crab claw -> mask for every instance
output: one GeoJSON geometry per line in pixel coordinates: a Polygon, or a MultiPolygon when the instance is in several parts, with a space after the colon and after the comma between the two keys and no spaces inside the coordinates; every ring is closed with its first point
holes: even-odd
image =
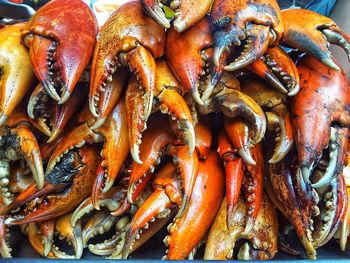
{"type": "Polygon", "coordinates": [[[55,228],[55,220],[49,220],[44,222],[38,223],[39,227],[38,227],[40,232],[42,236],[42,242],[44,246],[43,256],[46,257],[48,256],[52,248],[54,236],[55,228]]]}
{"type": "Polygon", "coordinates": [[[32,119],[32,123],[34,122],[36,123],[35,127],[39,129],[43,133],[49,137],[48,143],[54,141],[62,132],[68,124],[73,115],[80,109],[83,103],[88,98],[83,94],[87,94],[83,90],[87,88],[86,83],[78,83],[76,89],[72,94],[65,104],[61,105],[55,103],[52,99],[48,97],[46,91],[40,83],[32,93],[30,98],[28,102],[27,109],[28,116],[32,119]]]}
{"type": "Polygon", "coordinates": [[[239,155],[241,156],[246,163],[253,165],[257,164],[256,163],[252,156],[250,148],[253,146],[253,143],[250,136],[249,132],[249,128],[241,119],[237,118],[232,119],[230,118],[225,117],[224,120],[224,128],[227,136],[232,144],[233,147],[238,150],[239,155]]]}
{"type": "Polygon", "coordinates": [[[249,70],[263,78],[275,88],[283,93],[288,93],[289,96],[295,96],[299,91],[299,75],[296,66],[293,61],[289,56],[284,50],[277,46],[275,47],[269,47],[262,57],[257,59],[257,60],[248,66],[249,70]]]}
{"type": "Polygon", "coordinates": [[[232,227],[228,229],[226,222],[226,198],[223,199],[218,213],[210,230],[207,241],[204,256],[204,260],[225,260],[234,258],[240,260],[267,260],[273,258],[277,252],[278,234],[278,227],[276,210],[265,194],[262,199],[262,205],[255,224],[250,233],[244,233],[246,221],[247,208],[242,198],[239,198],[235,211],[235,213],[231,223],[232,227]],[[239,239],[243,242],[238,243],[239,239]],[[243,244],[238,247],[239,244],[243,244]]]}
{"type": "Polygon", "coordinates": [[[343,178],[344,177],[340,176],[332,180],[328,186],[324,189],[318,189],[318,195],[324,197],[320,201],[318,205],[320,207],[320,211],[319,215],[315,221],[314,226],[314,230],[312,234],[313,238],[313,244],[315,248],[321,247],[329,241],[334,235],[340,225],[342,219],[345,214],[347,208],[346,193],[346,186],[343,178]]]}
{"type": "Polygon", "coordinates": [[[172,213],[171,210],[177,205],[179,207],[182,201],[181,184],[176,174],[176,168],[172,163],[168,162],[157,174],[152,184],[154,188],[153,192],[145,201],[132,218],[129,229],[126,236],[126,239],[123,251],[123,258],[127,258],[130,253],[134,250],[135,242],[141,238],[141,234],[144,229],[148,229],[150,224],[156,221],[156,218],[165,219],[169,219],[172,213]]]}
{"type": "MultiPolygon", "coordinates": [[[[128,74],[125,69],[121,68],[114,73],[113,77],[111,82],[106,84],[103,88],[103,92],[99,96],[98,104],[90,110],[92,114],[96,117],[95,123],[91,127],[92,129],[96,129],[100,127],[105,121],[113,110],[117,104],[124,91],[127,84],[128,78],[128,74]]],[[[92,94],[89,96],[93,96],[92,94]]]]}
{"type": "Polygon", "coordinates": [[[319,210],[316,205],[317,199],[313,194],[313,192],[309,184],[304,181],[300,170],[291,159],[295,151],[291,151],[284,160],[275,164],[269,164],[268,180],[265,181],[265,188],[270,198],[276,206],[292,224],[307,254],[308,258],[312,259],[316,259],[316,251],[312,241],[312,216],[319,214],[319,210]],[[305,200],[302,202],[298,201],[300,200],[305,200]]]}
{"type": "Polygon", "coordinates": [[[350,37],[343,31],[339,28],[333,20],[310,10],[300,9],[289,9],[282,11],[282,18],[284,27],[283,42],[292,47],[303,51],[313,56],[323,64],[335,70],[339,71],[340,69],[338,65],[334,62],[328,49],[329,43],[338,45],[343,48],[347,55],[350,61],[350,37]],[[303,18],[307,17],[307,19],[303,18]]]}
{"type": "Polygon", "coordinates": [[[0,255],[4,258],[10,258],[12,257],[11,252],[12,250],[10,246],[9,245],[8,236],[9,238],[9,230],[8,226],[4,223],[5,217],[6,216],[0,216],[0,255]]]}
{"type": "Polygon", "coordinates": [[[140,156],[144,163],[140,164],[134,160],[133,160],[129,183],[128,194],[128,201],[132,203],[133,199],[132,197],[137,186],[142,182],[142,178],[146,176],[149,172],[153,173],[154,169],[154,166],[160,163],[160,159],[163,153],[165,147],[169,144],[174,141],[175,137],[170,130],[166,125],[167,121],[163,118],[158,118],[150,120],[150,128],[146,130],[142,144],[140,156]]]}
{"type": "Polygon", "coordinates": [[[211,95],[212,91],[223,72],[207,63],[211,60],[212,52],[211,48],[213,43],[209,25],[209,22],[207,16],[200,21],[185,32],[181,33],[176,32],[174,28],[169,29],[167,32],[166,47],[165,52],[167,61],[174,74],[179,80],[183,86],[184,93],[190,92],[196,103],[203,105],[204,101],[211,95]],[[203,86],[202,81],[207,83],[207,87],[201,99],[199,90],[203,86]]]}
{"type": "MultiPolygon", "coordinates": [[[[249,65],[255,61],[259,58],[265,53],[268,48],[269,42],[265,41],[267,40],[270,33],[269,27],[262,25],[252,25],[247,25],[247,41],[246,39],[247,44],[245,45],[243,50],[238,57],[234,59],[234,61],[224,67],[225,70],[230,71],[234,71],[245,67],[249,65]]],[[[216,47],[213,54],[215,66],[219,66],[219,64],[225,48],[220,47],[216,47]]]]}
{"type": "Polygon", "coordinates": [[[188,106],[187,106],[186,102],[179,92],[181,86],[170,69],[165,60],[158,60],[156,64],[157,71],[156,75],[155,92],[154,96],[156,103],[160,110],[164,114],[169,114],[173,121],[177,123],[177,128],[175,133],[183,142],[189,146],[190,154],[194,151],[195,147],[195,134],[193,124],[192,116],[188,106]]]}
{"type": "MultiPolygon", "coordinates": [[[[169,6],[166,6],[171,12],[175,18],[173,25],[175,30],[180,33],[191,27],[203,18],[209,10],[212,2],[211,0],[205,0],[200,2],[193,0],[171,0],[169,6]]],[[[155,20],[160,25],[165,28],[170,28],[170,23],[166,14],[163,9],[163,5],[160,1],[154,0],[141,0],[143,6],[147,14],[155,20]]]]}
{"type": "Polygon", "coordinates": [[[199,163],[198,173],[194,188],[193,193],[189,200],[189,203],[182,216],[174,221],[168,228],[169,235],[165,237],[164,242],[168,248],[168,249],[165,259],[174,260],[182,260],[189,256],[192,251],[197,247],[204,237],[211,225],[220,206],[220,201],[222,200],[224,193],[224,172],[218,155],[213,150],[209,154],[207,159],[199,163]]]}
{"type": "Polygon", "coordinates": [[[32,247],[37,253],[43,257],[50,258],[56,258],[52,251],[50,249],[47,254],[46,252],[47,252],[45,248],[46,248],[46,243],[43,242],[43,237],[38,223],[29,223],[28,226],[28,239],[32,247]]]}
{"type": "Polygon", "coordinates": [[[103,142],[103,147],[101,152],[102,162],[101,164],[105,171],[106,176],[103,187],[101,190],[106,191],[113,185],[114,181],[118,174],[121,167],[127,158],[129,148],[128,141],[124,139],[127,137],[126,116],[126,108],[124,99],[119,101],[119,102],[102,126],[94,130],[93,131],[89,125],[90,121],[86,122],[82,124],[65,136],[55,149],[47,165],[46,173],[50,173],[55,165],[65,153],[72,149],[78,149],[87,144],[103,142]],[[116,156],[114,150],[118,148],[118,153],[116,156]]]}
{"type": "Polygon", "coordinates": [[[79,220],[85,215],[93,211],[96,205],[97,205],[100,210],[101,207],[105,207],[110,211],[114,211],[118,209],[121,205],[125,198],[126,198],[125,193],[121,187],[112,187],[110,190],[105,193],[102,193],[99,197],[95,205],[92,197],[90,197],[86,199],[75,209],[71,219],[71,223],[73,227],[75,226],[78,221],[79,220]]]}
{"type": "Polygon", "coordinates": [[[313,170],[319,163],[323,155],[329,155],[329,160],[327,169],[324,175],[324,179],[319,180],[313,187],[320,187],[327,184],[340,173],[344,163],[348,132],[350,121],[349,116],[350,92],[347,80],[343,71],[336,71],[329,68],[310,56],[305,56],[300,62],[298,69],[301,77],[300,81],[301,85],[300,92],[292,99],[292,120],[295,142],[298,153],[299,162],[303,175],[305,181],[309,181],[313,170]]]}
{"type": "Polygon", "coordinates": [[[62,193],[51,194],[38,198],[32,202],[29,202],[25,213],[11,216],[6,219],[6,224],[15,225],[33,222],[47,221],[67,213],[79,205],[86,197],[90,195],[97,168],[99,161],[99,157],[96,150],[92,147],[86,146],[82,148],[71,150],[61,158],[61,161],[57,163],[50,173],[47,173],[46,180],[52,184],[60,184],[65,183],[69,185],[62,193]]]}
{"type": "Polygon", "coordinates": [[[92,55],[98,29],[96,19],[90,8],[82,1],[57,0],[48,3],[39,9],[36,13],[24,27],[21,34],[22,41],[29,49],[30,56],[32,65],[35,73],[49,95],[60,104],[65,103],[68,99],[92,55]]]}
{"type": "Polygon", "coordinates": [[[235,207],[238,201],[244,176],[243,160],[237,156],[237,150],[233,148],[226,134],[222,131],[221,131],[218,138],[218,152],[222,160],[225,167],[226,182],[227,206],[227,224],[229,228],[233,227],[229,225],[229,222],[232,222],[232,218],[234,214],[235,207]]]}
{"type": "Polygon", "coordinates": [[[8,147],[12,147],[15,151],[8,151],[8,158],[16,158],[17,153],[24,157],[25,160],[33,175],[33,177],[39,189],[43,188],[44,182],[44,174],[42,160],[40,152],[40,148],[37,141],[35,136],[26,124],[20,124],[10,129],[10,136],[1,136],[1,143],[8,147]],[[10,156],[13,155],[13,157],[10,156]]]}
{"type": "Polygon", "coordinates": [[[216,94],[213,98],[213,102],[215,107],[221,110],[226,117],[231,118],[239,117],[247,121],[251,132],[250,140],[253,145],[261,141],[264,136],[266,129],[266,120],[265,115],[263,111],[260,107],[253,99],[246,95],[242,92],[232,89],[226,89],[216,94]]]}
{"type": "Polygon", "coordinates": [[[15,24],[7,27],[0,30],[0,88],[1,92],[0,101],[0,126],[2,126],[30,88],[34,82],[35,76],[31,66],[28,51],[20,44],[20,34],[24,24],[15,24]]]}

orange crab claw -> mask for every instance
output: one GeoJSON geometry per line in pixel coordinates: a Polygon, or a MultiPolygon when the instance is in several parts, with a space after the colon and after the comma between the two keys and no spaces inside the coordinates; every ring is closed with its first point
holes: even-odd
{"type": "Polygon", "coordinates": [[[0,133],[2,140],[2,144],[9,147],[13,147],[14,152],[9,152],[9,154],[14,156],[7,156],[11,159],[12,158],[16,159],[17,153],[24,158],[33,175],[33,177],[39,189],[43,187],[44,183],[44,176],[42,160],[40,152],[40,148],[34,134],[26,124],[21,122],[17,125],[10,128],[9,134],[3,129],[0,133]],[[13,140],[14,137],[17,140],[13,140]]]}
{"type": "Polygon", "coordinates": [[[313,56],[322,63],[335,70],[340,70],[339,66],[334,62],[328,49],[329,43],[338,45],[343,48],[347,55],[350,61],[350,37],[343,31],[339,28],[333,20],[310,10],[300,9],[289,9],[282,11],[282,17],[284,29],[283,42],[292,47],[305,52],[313,56]],[[307,19],[303,18],[307,17],[307,19]]]}
{"type": "Polygon", "coordinates": [[[199,163],[198,175],[195,184],[192,196],[190,198],[188,206],[182,216],[173,223],[169,229],[169,235],[163,240],[168,247],[166,258],[172,260],[180,260],[186,258],[198,245],[203,238],[210,227],[220,206],[220,201],[222,200],[224,193],[224,172],[218,155],[213,151],[211,151],[206,160],[199,163]]]}
{"type": "MultiPolygon", "coordinates": [[[[168,8],[174,13],[175,19],[173,23],[174,29],[179,33],[183,32],[195,24],[203,18],[209,10],[211,5],[212,0],[205,0],[200,2],[192,0],[182,0],[180,1],[171,1],[168,8]]],[[[146,13],[162,26],[166,28],[170,28],[170,23],[163,10],[163,5],[161,2],[154,0],[141,0],[146,13]]]]}
{"type": "Polygon", "coordinates": [[[20,44],[20,34],[24,24],[16,24],[14,25],[8,26],[0,30],[0,88],[1,92],[0,99],[0,126],[3,125],[8,118],[30,88],[34,84],[35,76],[31,66],[28,51],[20,44]]]}
{"type": "Polygon", "coordinates": [[[39,9],[36,13],[25,26],[22,31],[21,37],[24,44],[29,47],[31,60],[35,74],[43,85],[49,95],[55,100],[62,104],[66,102],[72,92],[80,76],[90,60],[96,40],[96,35],[98,30],[96,18],[88,6],[82,1],[56,0],[48,3],[39,9]]]}
{"type": "Polygon", "coordinates": [[[295,143],[297,149],[300,167],[305,181],[309,181],[313,171],[319,163],[323,155],[329,155],[329,160],[326,172],[324,174],[323,179],[314,184],[313,187],[318,188],[328,184],[331,180],[339,175],[344,164],[347,145],[347,137],[349,133],[350,120],[349,116],[350,92],[347,80],[344,71],[336,71],[331,69],[314,58],[310,56],[304,56],[298,65],[298,70],[301,77],[301,85],[300,92],[292,99],[292,120],[295,143]],[[326,147],[329,146],[327,152],[326,147]]]}
{"type": "Polygon", "coordinates": [[[132,203],[133,201],[132,197],[137,186],[142,182],[142,178],[146,176],[149,172],[153,173],[155,165],[160,163],[160,159],[165,147],[170,143],[174,141],[174,136],[166,125],[168,122],[163,118],[157,118],[150,121],[150,128],[146,130],[140,153],[140,159],[144,161],[141,165],[133,160],[131,169],[129,185],[128,192],[128,200],[132,203]]]}
{"type": "Polygon", "coordinates": [[[105,121],[113,110],[117,104],[120,98],[123,94],[128,80],[129,75],[125,69],[121,68],[115,72],[113,76],[112,81],[104,86],[104,92],[100,93],[99,99],[96,110],[98,115],[95,122],[91,128],[96,129],[100,127],[105,121]]]}
{"type": "Polygon", "coordinates": [[[28,102],[27,110],[28,116],[32,119],[31,123],[35,122],[36,123],[35,127],[39,129],[43,133],[49,137],[48,142],[49,143],[55,140],[64,130],[75,113],[80,109],[82,105],[87,99],[86,92],[82,92],[87,89],[87,83],[81,83],[80,81],[77,85],[75,90],[67,101],[64,105],[56,104],[50,97],[49,99],[46,91],[40,83],[33,92],[28,102]]]}
{"type": "Polygon", "coordinates": [[[233,221],[232,220],[234,213],[235,207],[238,201],[244,176],[243,160],[237,156],[237,150],[233,148],[226,134],[222,131],[221,131],[218,138],[218,152],[224,164],[225,168],[226,181],[227,217],[227,224],[230,229],[232,227],[228,224],[233,221]]]}
{"type": "Polygon", "coordinates": [[[275,47],[269,47],[262,57],[257,59],[257,60],[248,66],[249,70],[263,78],[268,82],[274,87],[283,93],[288,93],[289,96],[293,96],[297,94],[300,88],[299,83],[299,75],[296,66],[293,61],[289,56],[284,50],[277,46],[275,47]]]}
{"type": "Polygon", "coordinates": [[[212,46],[213,42],[211,36],[209,23],[207,18],[204,18],[185,32],[181,34],[177,32],[172,28],[168,30],[166,42],[166,59],[175,75],[183,85],[184,91],[183,93],[191,92],[194,99],[198,104],[202,104],[205,99],[209,97],[218,80],[222,74],[222,71],[209,67],[207,63],[211,58],[211,54],[209,50],[212,46]],[[200,96],[199,89],[202,76],[207,75],[205,70],[210,71],[207,81],[207,89],[202,99],[200,96]]]}
{"type": "Polygon", "coordinates": [[[182,201],[181,184],[176,175],[176,166],[169,162],[162,167],[162,168],[157,174],[152,184],[155,189],[152,194],[148,197],[132,218],[129,231],[128,231],[124,247],[123,258],[127,258],[129,254],[132,250],[137,239],[140,239],[140,234],[143,229],[148,229],[150,223],[155,222],[155,218],[165,218],[169,217],[172,208],[180,205],[182,201]]]}
{"type": "Polygon", "coordinates": [[[49,220],[44,222],[38,223],[39,225],[40,232],[42,236],[42,242],[44,246],[43,256],[46,257],[48,256],[51,250],[53,243],[54,234],[55,226],[55,220],[49,220]]]}
{"type": "Polygon", "coordinates": [[[103,142],[103,147],[101,152],[102,160],[101,166],[105,169],[106,179],[104,180],[103,191],[107,191],[113,184],[121,168],[127,157],[129,148],[128,141],[124,139],[127,138],[126,115],[126,108],[124,99],[119,101],[119,102],[103,125],[93,131],[88,123],[83,123],[63,138],[59,145],[55,149],[48,163],[46,171],[49,174],[55,165],[65,153],[67,151],[73,148],[79,148],[87,144],[103,142]],[[118,149],[118,154],[115,154],[115,149],[118,149]]]}
{"type": "Polygon", "coordinates": [[[51,220],[70,211],[80,204],[85,198],[91,194],[92,185],[95,178],[97,166],[99,162],[99,157],[96,150],[92,147],[86,146],[82,148],[68,152],[62,159],[62,161],[55,166],[51,173],[47,174],[46,178],[50,183],[55,184],[62,182],[68,183],[70,185],[64,192],[56,194],[52,194],[39,198],[33,206],[27,205],[26,213],[7,217],[5,224],[14,225],[51,220]],[[67,169],[68,173],[64,171],[67,169]]]}
{"type": "Polygon", "coordinates": [[[0,254],[2,257],[3,258],[10,258],[12,257],[11,253],[12,249],[10,247],[8,243],[7,237],[8,233],[9,230],[7,225],[4,223],[5,217],[6,216],[0,216],[0,254]]]}
{"type": "Polygon", "coordinates": [[[38,223],[29,223],[28,226],[28,239],[31,245],[36,252],[43,257],[52,258],[50,259],[56,258],[56,257],[51,250],[46,254],[45,245],[43,242],[41,232],[39,228],[38,223]]]}
{"type": "Polygon", "coordinates": [[[237,149],[239,154],[244,160],[247,163],[254,165],[256,164],[255,160],[253,158],[250,150],[254,143],[252,141],[249,132],[249,128],[245,123],[245,122],[238,118],[233,118],[235,119],[225,117],[224,120],[224,128],[227,136],[235,149],[237,149]]]}
{"type": "Polygon", "coordinates": [[[154,97],[157,105],[162,113],[169,114],[174,122],[176,122],[177,126],[175,133],[181,140],[183,142],[188,145],[190,150],[189,154],[193,152],[195,147],[195,135],[191,113],[184,99],[181,95],[181,86],[170,69],[166,61],[162,59],[157,61],[156,66],[157,71],[156,74],[155,90],[154,97]]]}

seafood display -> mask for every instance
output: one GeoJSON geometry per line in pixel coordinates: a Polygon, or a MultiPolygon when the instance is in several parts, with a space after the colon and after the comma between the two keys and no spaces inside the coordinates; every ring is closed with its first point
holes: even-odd
{"type": "Polygon", "coordinates": [[[317,259],[317,249],[331,241],[338,242],[341,250],[349,250],[350,222],[350,143],[350,87],[344,72],[328,49],[330,44],[341,46],[350,60],[350,37],[329,18],[305,9],[280,10],[277,0],[238,1],[220,0],[176,0],[166,1],[144,0],[125,1],[103,24],[82,0],[52,0],[40,8],[28,21],[5,26],[0,29],[0,255],[5,258],[11,257],[15,246],[10,240],[17,227],[41,257],[79,259],[86,252],[112,259],[127,259],[156,236],[163,235],[165,247],[163,259],[266,260],[274,258],[279,251],[304,258],[317,259]],[[298,236],[303,252],[293,248],[286,233],[292,231],[298,236]]]}

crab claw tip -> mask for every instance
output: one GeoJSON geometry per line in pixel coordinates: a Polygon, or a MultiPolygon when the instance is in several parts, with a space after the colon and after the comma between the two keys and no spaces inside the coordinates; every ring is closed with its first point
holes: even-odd
{"type": "Polygon", "coordinates": [[[139,155],[139,146],[137,144],[133,144],[135,145],[130,149],[130,152],[134,161],[138,164],[143,164],[143,163],[140,158],[139,155]]]}
{"type": "Polygon", "coordinates": [[[58,102],[58,104],[64,104],[69,98],[71,94],[71,92],[67,90],[65,90],[64,93],[63,93],[61,98],[58,102]]]}
{"type": "Polygon", "coordinates": [[[5,115],[1,115],[0,118],[0,126],[4,125],[5,121],[6,122],[8,118],[9,117],[5,115]]]}
{"type": "Polygon", "coordinates": [[[244,149],[239,149],[238,151],[240,156],[242,157],[245,162],[251,165],[255,165],[256,163],[251,155],[250,151],[248,149],[248,151],[244,149]]]}

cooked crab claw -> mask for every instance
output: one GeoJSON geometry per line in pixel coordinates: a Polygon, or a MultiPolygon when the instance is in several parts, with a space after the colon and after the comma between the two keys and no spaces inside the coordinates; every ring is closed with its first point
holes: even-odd
{"type": "Polygon", "coordinates": [[[10,258],[12,257],[11,252],[12,252],[12,248],[10,247],[8,237],[9,239],[9,230],[8,226],[4,223],[5,217],[6,216],[0,216],[0,254],[2,257],[3,258],[10,258]]]}
{"type": "MultiPolygon", "coordinates": [[[[122,202],[126,197],[126,194],[121,187],[112,187],[106,193],[102,193],[99,197],[97,201],[98,208],[105,207],[111,212],[116,210],[121,206],[122,202]]],[[[77,221],[81,219],[84,215],[88,214],[94,210],[96,205],[94,205],[93,200],[91,196],[86,199],[75,209],[73,214],[71,218],[71,223],[73,227],[76,225],[77,221]]]]}
{"type": "Polygon", "coordinates": [[[277,252],[278,234],[277,214],[275,208],[265,194],[262,199],[262,205],[255,224],[249,233],[243,233],[246,226],[246,214],[248,209],[245,204],[242,198],[239,198],[231,224],[232,228],[228,228],[226,222],[226,198],[223,199],[218,213],[211,227],[208,237],[205,250],[204,257],[205,260],[225,260],[229,259],[248,260],[267,260],[273,258],[277,252]]]}
{"type": "Polygon", "coordinates": [[[202,105],[205,100],[209,98],[217,82],[220,78],[222,74],[222,71],[215,67],[210,62],[212,59],[212,47],[213,43],[208,18],[206,17],[200,21],[185,32],[181,33],[176,32],[174,28],[172,28],[167,31],[166,45],[165,53],[167,61],[174,74],[180,81],[183,86],[183,93],[187,93],[190,92],[196,103],[202,105]],[[204,91],[201,99],[200,90],[204,91]]]}
{"type": "Polygon", "coordinates": [[[27,203],[25,211],[16,215],[12,215],[7,218],[5,224],[14,225],[51,220],[72,210],[80,204],[86,197],[90,195],[95,176],[98,163],[100,159],[95,148],[88,146],[81,147],[83,148],[69,150],[68,152],[61,157],[61,159],[46,176],[45,178],[48,183],[53,185],[58,184],[67,184],[63,191],[46,195],[40,196],[32,201],[27,203]]]}
{"type": "Polygon", "coordinates": [[[32,123],[34,122],[36,123],[35,127],[39,129],[43,133],[49,137],[48,142],[49,143],[55,140],[64,130],[73,116],[83,105],[87,98],[86,93],[87,83],[79,82],[77,85],[75,90],[67,101],[67,102],[62,105],[58,104],[49,97],[46,91],[40,83],[34,90],[28,102],[27,109],[28,116],[32,119],[32,123]]]}
{"type": "Polygon", "coordinates": [[[277,47],[269,47],[262,57],[259,58],[254,62],[248,66],[248,69],[259,76],[264,79],[270,84],[282,93],[286,93],[290,96],[295,96],[298,92],[300,87],[299,82],[299,75],[296,66],[293,61],[285,51],[281,47],[275,46],[277,47]]]}
{"type": "Polygon", "coordinates": [[[28,119],[21,111],[16,110],[7,121],[0,131],[0,147],[4,148],[6,156],[10,161],[14,161],[22,158],[25,160],[33,175],[33,177],[39,189],[43,187],[44,181],[44,174],[41,154],[39,145],[35,136],[29,127],[28,119]]]}
{"type": "Polygon", "coordinates": [[[294,142],[291,115],[288,108],[289,104],[288,97],[274,89],[261,79],[252,76],[248,76],[240,79],[242,92],[251,97],[265,112],[267,123],[267,129],[275,133],[275,147],[273,156],[270,158],[269,163],[276,163],[283,159],[291,148],[294,142]]]}
{"type": "Polygon", "coordinates": [[[34,82],[35,76],[31,66],[28,51],[20,44],[20,34],[24,24],[15,24],[7,27],[0,30],[0,88],[1,92],[0,101],[0,126],[2,126],[30,88],[34,82]]]}
{"type": "Polygon", "coordinates": [[[40,232],[42,236],[42,242],[44,246],[43,255],[45,257],[47,257],[49,254],[52,248],[55,230],[56,221],[53,219],[54,220],[50,220],[43,222],[37,224],[39,225],[38,227],[40,232]]]}
{"type": "Polygon", "coordinates": [[[55,165],[67,151],[80,148],[87,144],[91,144],[103,142],[103,147],[101,153],[102,160],[101,164],[105,172],[106,176],[101,190],[106,191],[112,186],[121,168],[127,157],[129,148],[127,137],[126,116],[126,108],[124,98],[118,102],[118,103],[103,125],[93,130],[90,124],[90,120],[82,124],[65,136],[57,146],[52,154],[47,166],[46,173],[50,173],[55,165]],[[118,154],[115,154],[115,149],[118,149],[118,154]]]}
{"type": "Polygon", "coordinates": [[[98,104],[105,91],[105,86],[112,81],[114,72],[122,66],[127,66],[133,74],[126,91],[126,101],[128,128],[130,132],[129,137],[130,150],[134,159],[138,161],[138,147],[142,132],[152,109],[153,98],[156,70],[155,59],[163,55],[165,40],[165,30],[143,12],[141,3],[138,1],[132,1],[122,5],[107,21],[101,29],[99,33],[92,63],[91,74],[89,103],[90,111],[96,117],[100,116],[98,104]]]}
{"type": "MultiPolygon", "coordinates": [[[[222,167],[218,156],[215,152],[211,152],[208,156],[206,160],[199,163],[198,175],[193,192],[189,200],[189,203],[183,214],[175,219],[168,227],[169,235],[165,237],[164,242],[168,248],[165,259],[177,260],[187,258],[194,249],[198,246],[211,224],[217,211],[224,192],[224,176],[222,167]]],[[[163,217],[168,218],[171,214],[181,203],[181,182],[177,179],[175,166],[168,162],[157,174],[153,183],[154,191],[139,209],[134,216],[130,224],[130,229],[126,237],[126,241],[124,246],[125,252],[123,256],[125,259],[134,248],[136,242],[147,240],[152,236],[145,235],[146,229],[150,229],[162,222],[163,217]]]]}
{"type": "MultiPolygon", "coordinates": [[[[50,249],[47,254],[46,248],[46,244],[47,243],[43,242],[43,235],[40,229],[39,224],[40,223],[29,223],[28,226],[28,239],[32,247],[37,253],[43,257],[50,258],[56,258],[51,249],[50,249]]],[[[51,231],[54,232],[54,230],[51,231]]]]}
{"type": "Polygon", "coordinates": [[[238,118],[233,118],[233,119],[225,117],[224,120],[224,127],[226,135],[229,139],[233,146],[238,152],[245,162],[254,166],[256,163],[252,156],[251,152],[251,148],[254,144],[254,142],[250,135],[250,131],[248,126],[242,119],[238,118]]]}
{"type": "Polygon", "coordinates": [[[170,28],[170,24],[169,19],[174,17],[173,26],[176,31],[180,33],[191,27],[203,18],[209,10],[212,2],[211,0],[198,1],[194,0],[175,0],[169,1],[169,5],[165,6],[164,1],[154,0],[141,0],[144,9],[148,15],[154,19],[160,25],[165,28],[170,28]],[[168,17],[171,13],[172,17],[168,17]],[[165,14],[168,12],[170,14],[165,14]]]}
{"type": "Polygon", "coordinates": [[[231,222],[234,212],[235,207],[238,202],[239,197],[241,190],[242,183],[244,178],[244,173],[243,160],[239,156],[236,149],[232,146],[226,134],[222,131],[221,131],[218,138],[218,152],[225,168],[226,184],[226,188],[227,218],[227,226],[231,227],[228,223],[231,222]]]}
{"type": "Polygon", "coordinates": [[[41,7],[24,27],[21,34],[22,41],[29,49],[30,57],[34,72],[50,96],[60,104],[66,103],[72,92],[75,86],[88,63],[93,52],[98,28],[96,19],[93,13],[88,6],[83,1],[77,0],[73,1],[63,0],[56,0],[48,3],[41,7]]]}
{"type": "Polygon", "coordinates": [[[162,122],[162,118],[158,118],[153,122],[151,128],[146,132],[140,155],[144,161],[144,164],[139,164],[133,161],[131,168],[128,192],[128,200],[132,203],[136,189],[140,190],[140,186],[145,179],[150,180],[145,176],[149,173],[153,173],[156,165],[160,164],[161,157],[165,154],[173,157],[173,163],[179,168],[179,175],[184,193],[184,194],[180,208],[181,213],[188,203],[188,199],[192,193],[198,167],[198,159],[196,151],[189,155],[189,147],[186,145],[174,145],[174,137],[169,128],[162,122]]]}
{"type": "Polygon", "coordinates": [[[312,259],[316,259],[316,251],[312,242],[313,221],[312,216],[319,214],[319,210],[317,206],[318,198],[314,195],[309,183],[305,183],[300,170],[295,164],[295,161],[292,160],[294,152],[294,150],[287,155],[285,159],[280,162],[273,164],[269,164],[268,180],[265,181],[265,188],[270,198],[275,205],[292,224],[307,254],[308,258],[312,259]],[[298,201],[300,200],[305,200],[302,202],[298,201]]]}
{"type": "Polygon", "coordinates": [[[218,67],[225,66],[225,70],[233,71],[247,66],[263,55],[267,49],[269,45],[276,45],[282,36],[283,28],[279,6],[275,0],[262,1],[260,0],[253,3],[250,1],[245,0],[237,2],[235,1],[227,1],[215,0],[212,5],[211,18],[211,29],[214,40],[214,45],[213,62],[218,67]],[[221,64],[227,59],[223,59],[231,53],[235,49],[235,59],[227,66],[221,64]]]}
{"type": "Polygon", "coordinates": [[[322,178],[312,186],[317,188],[328,184],[331,180],[339,175],[344,164],[347,145],[347,139],[350,121],[349,116],[350,92],[347,80],[343,71],[338,71],[331,69],[314,58],[310,56],[305,56],[298,65],[298,70],[301,76],[300,83],[301,83],[300,92],[292,99],[292,120],[295,143],[298,153],[299,164],[305,181],[309,181],[313,171],[320,163],[323,158],[327,163],[327,168],[322,178]]]}
{"type": "Polygon", "coordinates": [[[193,152],[195,148],[195,134],[192,117],[191,113],[184,99],[181,95],[181,86],[168,66],[166,61],[162,59],[156,62],[156,76],[154,98],[156,102],[156,106],[159,107],[160,111],[165,114],[169,114],[171,117],[171,119],[177,123],[177,129],[175,133],[183,143],[189,145],[189,155],[193,152]]]}
{"type": "Polygon", "coordinates": [[[57,218],[55,225],[55,230],[60,240],[66,239],[69,244],[71,244],[74,252],[74,256],[68,255],[64,252],[60,250],[58,246],[54,244],[53,245],[51,250],[57,258],[70,259],[77,259],[81,258],[83,251],[84,246],[83,245],[82,233],[81,228],[81,224],[79,220],[74,227],[71,224],[72,211],[71,212],[57,218]]]}
{"type": "Polygon", "coordinates": [[[96,105],[96,112],[97,116],[95,122],[91,127],[92,129],[96,129],[100,127],[106,120],[117,104],[123,93],[127,84],[129,76],[128,72],[122,67],[113,74],[112,81],[104,86],[104,92],[100,93],[98,102],[96,105]]]}
{"type": "Polygon", "coordinates": [[[323,64],[335,70],[340,70],[339,66],[335,62],[332,58],[330,51],[328,50],[329,44],[334,44],[343,48],[347,55],[350,61],[350,37],[343,31],[339,28],[333,20],[310,10],[302,9],[289,9],[281,11],[284,28],[283,41],[287,45],[305,52],[313,56],[323,64]]]}

